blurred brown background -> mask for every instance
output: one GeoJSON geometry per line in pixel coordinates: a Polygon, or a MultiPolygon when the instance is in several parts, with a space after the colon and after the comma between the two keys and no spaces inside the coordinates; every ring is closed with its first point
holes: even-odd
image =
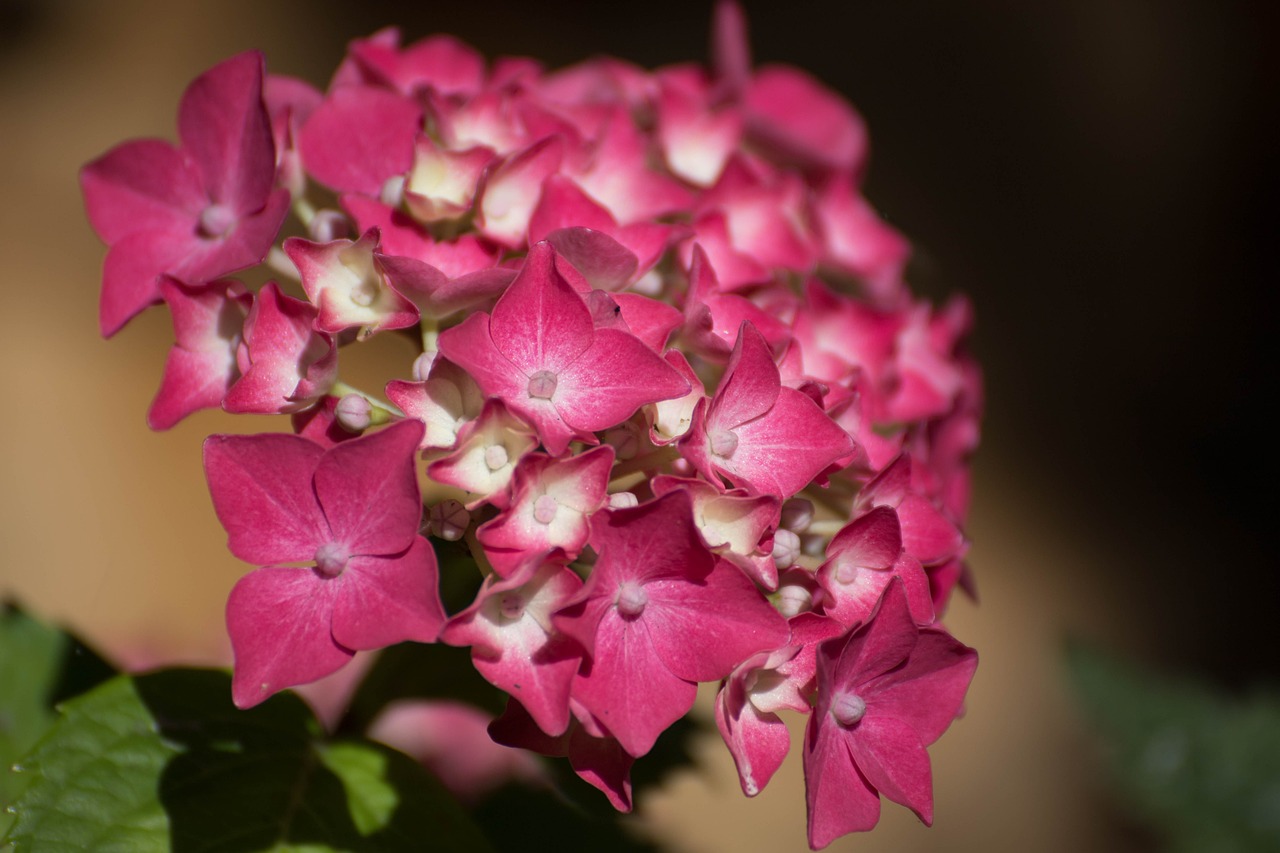
{"type": "MultiPolygon", "coordinates": [[[[1274,392],[1276,289],[1263,213],[1276,199],[1274,136],[1264,132],[1275,76],[1262,51],[1275,38],[1266,3],[1099,0],[920,2],[747,4],[757,60],[797,63],[849,96],[869,120],[874,148],[867,195],[918,247],[913,282],[934,296],[961,289],[975,299],[990,402],[970,530],[982,604],[958,600],[947,622],[983,658],[965,716],[933,750],[938,826],[928,831],[892,804],[875,834],[839,841],[833,850],[1132,850],[1149,844],[1110,807],[1062,677],[1061,644],[1070,633],[1139,658],[1237,687],[1280,673],[1270,620],[1277,591],[1272,525],[1277,464],[1268,399],[1274,392]]],[[[143,661],[214,662],[226,654],[220,615],[226,592],[243,569],[227,552],[200,474],[200,442],[208,432],[284,428],[280,423],[203,413],[168,434],[149,434],[143,421],[171,336],[165,312],[149,312],[108,344],[96,335],[97,280],[103,251],[84,221],[74,173],[81,164],[130,136],[173,136],[177,102],[188,81],[218,60],[249,47],[263,48],[271,69],[325,83],[349,39],[398,22],[409,38],[452,31],[488,54],[531,54],[559,66],[603,51],[649,66],[704,57],[710,4],[662,0],[633,4],[489,2],[470,4],[119,0],[0,0],[0,231],[4,252],[0,451],[0,593],[75,628],[112,653],[143,661]]],[[[804,803],[797,755],[757,801],[742,798],[726,750],[708,737],[699,767],[639,804],[639,822],[675,852],[803,850],[804,803]]]]}

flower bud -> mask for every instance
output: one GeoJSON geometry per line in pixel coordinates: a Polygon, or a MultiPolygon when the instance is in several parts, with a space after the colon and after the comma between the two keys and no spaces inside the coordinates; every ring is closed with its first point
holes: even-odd
{"type": "Polygon", "coordinates": [[[338,402],[335,413],[338,422],[342,427],[350,432],[359,433],[369,428],[373,422],[372,414],[373,406],[367,399],[358,394],[349,394],[342,397],[338,402]]]}
{"type": "Polygon", "coordinates": [[[345,215],[339,211],[328,209],[323,209],[316,212],[309,225],[310,238],[315,242],[326,243],[339,239],[349,238],[350,234],[350,225],[345,215]]]}
{"type": "Polygon", "coordinates": [[[794,564],[801,552],[801,541],[799,536],[790,530],[781,527],[774,533],[774,545],[772,553],[773,560],[779,569],[785,569],[794,564]]]}

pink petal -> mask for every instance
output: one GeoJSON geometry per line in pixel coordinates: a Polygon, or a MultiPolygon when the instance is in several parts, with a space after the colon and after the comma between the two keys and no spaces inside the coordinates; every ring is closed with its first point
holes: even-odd
{"type": "Polygon", "coordinates": [[[853,449],[852,440],[806,394],[783,386],[768,414],[736,427],[737,448],[728,459],[712,458],[735,483],[741,483],[754,492],[772,494],[782,498],[790,497],[805,487],[829,465],[846,455],[853,449]]]}
{"type": "Polygon", "coordinates": [[[935,742],[948,727],[960,711],[962,702],[977,666],[977,655],[974,650],[961,644],[940,628],[921,629],[919,639],[906,664],[870,681],[863,689],[868,706],[876,715],[896,718],[909,724],[926,747],[935,742]]]}
{"type": "Polygon", "coordinates": [[[338,191],[352,191],[377,196],[388,178],[406,173],[412,164],[415,136],[421,128],[422,116],[420,108],[410,100],[394,92],[367,86],[353,85],[339,87],[329,92],[325,100],[312,114],[300,130],[298,144],[307,170],[316,180],[338,191]]]}
{"type": "Polygon", "coordinates": [[[758,70],[745,93],[750,135],[784,157],[792,159],[804,167],[857,170],[866,158],[867,131],[861,118],[845,100],[801,70],[787,66],[773,65],[758,70]]]}
{"type": "Polygon", "coordinates": [[[424,430],[421,421],[407,420],[332,448],[317,465],[315,472],[315,493],[335,538],[356,555],[392,555],[402,551],[415,541],[422,512],[421,496],[416,477],[415,455],[424,430]]]}
{"type": "Polygon", "coordinates": [[[880,817],[880,801],[875,789],[857,770],[842,732],[837,730],[834,719],[821,717],[816,713],[811,716],[805,733],[804,768],[808,821],[808,839],[811,849],[820,849],[844,834],[873,829],[880,817]]]}
{"type": "Polygon", "coordinates": [[[737,339],[727,367],[707,415],[709,425],[717,429],[734,429],[745,422],[765,414],[778,398],[781,385],[779,372],[767,343],[761,334],[749,323],[745,323],[738,329],[737,339]]]}
{"type": "Polygon", "coordinates": [[[593,334],[590,312],[582,300],[555,268],[555,251],[549,243],[541,242],[532,248],[520,273],[496,304],[489,325],[494,344],[500,352],[527,376],[539,370],[561,372],[590,346],[593,334]]]}
{"type": "Polygon", "coordinates": [[[93,228],[109,246],[134,233],[155,230],[193,230],[197,218],[208,200],[197,173],[182,151],[165,141],[146,139],[123,143],[81,169],[80,181],[85,200],[86,212],[93,228]]]}
{"type": "Polygon", "coordinates": [[[926,826],[932,825],[932,781],[929,757],[916,732],[910,725],[894,717],[868,713],[845,737],[855,762],[869,783],[887,798],[912,809],[926,826]]]}
{"type": "Polygon", "coordinates": [[[158,277],[172,267],[186,245],[196,239],[180,231],[143,231],[127,235],[111,246],[105,258],[99,308],[100,333],[105,337],[111,337],[131,319],[146,308],[162,301],[158,277]]]}
{"type": "Polygon", "coordinates": [[[258,565],[312,560],[319,545],[329,540],[329,527],[312,491],[312,477],[324,451],[320,446],[295,435],[260,434],[248,436],[212,435],[204,443],[204,465],[215,510],[228,534],[228,547],[239,559],[258,565]]]}
{"type": "Polygon", "coordinates": [[[762,791],[784,760],[790,746],[790,737],[787,727],[777,715],[761,713],[748,701],[733,709],[728,704],[727,687],[722,687],[715,703],[715,714],[717,726],[735,762],[743,792],[750,798],[762,791]]]}
{"type": "Polygon", "coordinates": [[[628,622],[614,610],[604,615],[597,632],[590,662],[585,664],[573,688],[573,694],[608,730],[629,754],[638,757],[648,752],[663,731],[692,708],[697,692],[696,685],[672,674],[662,662],[652,642],[644,618],[628,622]]]}
{"type": "Polygon", "coordinates": [[[577,429],[595,431],[609,428],[629,418],[641,405],[680,397],[689,392],[689,384],[668,363],[632,335],[612,329],[600,329],[595,331],[590,347],[559,373],[558,393],[553,402],[567,424],[577,429]]]}
{"type": "Polygon", "coordinates": [[[193,81],[184,94],[180,107],[178,125],[181,140],[200,172],[209,198],[240,215],[260,210],[275,181],[275,151],[269,118],[263,100],[264,59],[258,51],[249,51],[223,61],[193,81]]]}
{"type": "Polygon", "coordinates": [[[650,599],[641,618],[646,623],[654,650],[669,670],[678,677],[691,681],[712,681],[726,677],[736,666],[754,653],[778,648],[787,642],[789,631],[785,620],[764,598],[756,587],[736,566],[720,559],[706,579],[694,583],[681,579],[656,579],[643,585],[650,599]]]}
{"type": "Polygon", "coordinates": [[[242,709],[252,707],[282,689],[314,681],[339,669],[353,657],[354,652],[335,641],[329,628],[335,588],[309,568],[263,568],[246,575],[233,588],[227,604],[227,624],[235,658],[232,692],[235,704],[242,709]]]}
{"type": "Polygon", "coordinates": [[[437,562],[431,545],[419,535],[406,553],[391,557],[353,556],[342,574],[333,580],[336,590],[333,602],[332,628],[334,637],[345,647],[358,650],[377,649],[405,641],[434,642],[445,621],[445,615],[440,601],[437,562]]]}

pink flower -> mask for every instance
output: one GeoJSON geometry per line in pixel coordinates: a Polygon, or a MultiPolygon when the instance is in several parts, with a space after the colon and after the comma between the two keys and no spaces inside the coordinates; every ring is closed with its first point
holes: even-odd
{"type": "Polygon", "coordinates": [[[262,98],[263,58],[252,51],[225,61],[195,80],[184,93],[179,114],[180,148],[158,139],[126,142],[84,167],[80,180],[92,226],[110,247],[104,269],[99,318],[102,335],[111,336],[139,312],[161,299],[158,276],[166,274],[195,285],[261,262],[274,241],[288,208],[289,192],[274,188],[276,172],[275,154],[270,123],[262,98]]]}
{"type": "Polygon", "coordinates": [[[633,335],[611,328],[594,328],[590,309],[556,269],[554,249],[546,242],[533,247],[520,273],[489,314],[478,312],[439,336],[440,353],[472,374],[486,395],[502,400],[511,410],[533,424],[549,453],[561,456],[575,437],[595,444],[592,432],[618,425],[644,404],[687,394],[688,384],[672,367],[633,335]]]}
{"type": "Polygon", "coordinates": [[[683,491],[675,491],[646,504],[592,518],[592,545],[601,556],[582,591],[554,616],[554,624],[581,643],[591,657],[574,686],[573,694],[634,757],[648,752],[659,734],[693,707],[697,682],[718,680],[753,653],[782,646],[787,636],[786,623],[735,565],[714,559],[702,544],[693,523],[691,501],[683,491]]]}
{"type": "Polygon", "coordinates": [[[807,396],[794,389],[782,386],[779,372],[763,336],[749,323],[743,322],[727,368],[714,397],[697,405],[689,432],[679,442],[682,454],[706,477],[715,483],[721,475],[752,493],[787,498],[800,491],[831,463],[854,450],[852,439],[807,396]]]}
{"type": "Polygon", "coordinates": [[[912,809],[927,826],[932,823],[931,769],[926,747],[936,741],[957,714],[977,664],[977,654],[938,628],[919,628],[912,617],[900,582],[890,583],[869,621],[847,635],[821,643],[817,657],[817,699],[805,733],[804,768],[807,792],[810,846],[817,850],[844,833],[871,829],[879,821],[879,794],[912,809]]]}
{"type": "Polygon", "coordinates": [[[228,547],[239,559],[264,567],[245,576],[233,589],[227,608],[228,627],[236,660],[232,694],[238,707],[252,707],[280,689],[316,680],[348,663],[355,651],[379,648],[404,640],[433,641],[445,619],[437,592],[436,561],[430,545],[417,534],[422,510],[412,458],[421,436],[422,424],[412,420],[326,450],[306,439],[287,435],[211,436],[204,445],[205,468],[216,513],[228,532],[228,547]],[[286,568],[282,563],[312,563],[304,568],[286,568]]]}

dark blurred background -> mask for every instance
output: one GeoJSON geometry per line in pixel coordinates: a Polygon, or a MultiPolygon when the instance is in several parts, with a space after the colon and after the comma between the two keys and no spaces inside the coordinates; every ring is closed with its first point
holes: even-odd
{"type": "MultiPolygon", "coordinates": [[[[1233,690],[1280,676],[1272,616],[1277,594],[1272,488],[1279,474],[1272,432],[1277,305],[1266,212],[1276,199],[1274,17],[1270,3],[1094,0],[746,3],[756,61],[798,64],[850,98],[868,121],[874,146],[865,193],[916,245],[912,284],[937,299],[962,290],[977,304],[976,348],[987,372],[989,404],[970,532],[981,603],[957,602],[948,623],[983,655],[966,716],[934,749],[939,826],[926,832],[889,807],[884,830],[835,849],[1129,849],[1143,842],[1107,803],[1062,678],[1061,644],[1071,634],[1170,670],[1197,673],[1233,690]]],[[[198,444],[207,432],[281,428],[207,413],[160,437],[142,425],[171,335],[166,318],[151,312],[107,345],[96,338],[96,289],[102,250],[85,223],[73,174],[79,165],[129,136],[173,136],[177,102],[187,82],[218,60],[247,47],[263,48],[271,70],[325,83],[350,39],[398,22],[409,39],[440,31],[457,34],[489,56],[526,53],[555,67],[606,52],[649,66],[705,58],[711,4],[698,2],[592,3],[196,2],[0,0],[0,225],[6,256],[4,362],[0,588],[134,660],[215,660],[226,653],[220,627],[222,596],[238,574],[203,492],[198,444]]],[[[704,767],[640,806],[642,821],[675,849],[800,849],[803,839],[797,760],[756,804],[741,800],[724,749],[708,741],[704,767]],[[740,838],[707,824],[710,813],[739,828],[740,838]]]]}

